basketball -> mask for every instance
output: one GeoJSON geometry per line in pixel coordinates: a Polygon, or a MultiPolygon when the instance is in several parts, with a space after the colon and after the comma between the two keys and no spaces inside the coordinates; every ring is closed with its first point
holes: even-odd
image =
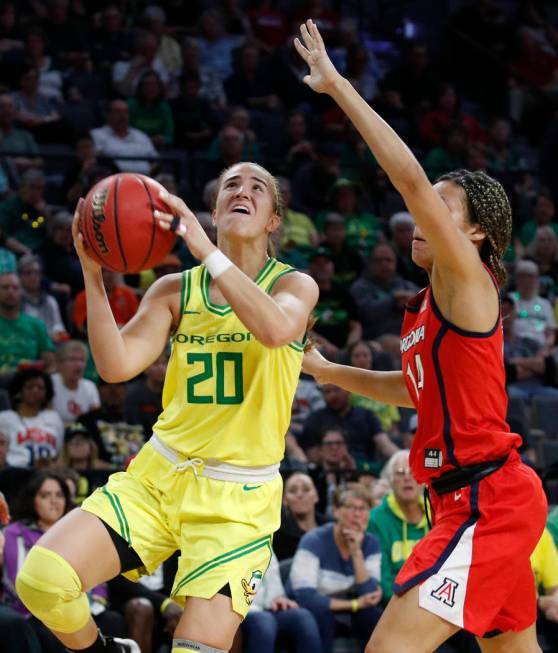
{"type": "Polygon", "coordinates": [[[169,211],[159,198],[159,193],[164,189],[162,185],[147,176],[134,173],[121,173],[107,177],[96,184],[86,196],[79,221],[79,228],[86,244],[87,253],[102,266],[111,270],[124,273],[134,273],[152,268],[169,254],[176,240],[176,233],[160,229],[154,216],[154,210],[169,211]]]}

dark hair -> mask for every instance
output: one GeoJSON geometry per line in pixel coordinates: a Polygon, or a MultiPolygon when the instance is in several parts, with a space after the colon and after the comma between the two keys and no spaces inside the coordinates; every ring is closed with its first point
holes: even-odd
{"type": "Polygon", "coordinates": [[[353,352],[356,347],[362,345],[366,347],[370,353],[372,360],[372,365],[374,361],[374,351],[370,343],[366,340],[362,339],[356,341],[349,346],[347,350],[347,363],[349,364],[352,357],[353,352]]]}
{"type": "Polygon", "coordinates": [[[64,477],[58,470],[46,469],[33,474],[26,484],[25,484],[15,500],[12,515],[14,521],[18,520],[35,521],[39,518],[34,505],[34,501],[41,487],[45,481],[51,479],[58,482],[63,493],[65,501],[65,507],[64,514],[72,508],[69,490],[66,484],[64,477]]]}
{"type": "Polygon", "coordinates": [[[15,410],[20,403],[22,390],[25,384],[32,379],[39,378],[44,380],[46,392],[45,399],[41,406],[41,410],[45,408],[51,401],[54,395],[53,387],[51,379],[49,375],[40,369],[27,369],[16,372],[10,381],[8,387],[8,391],[12,406],[15,410]]]}
{"type": "Polygon", "coordinates": [[[137,84],[136,88],[135,97],[138,102],[142,102],[142,91],[143,85],[146,79],[150,77],[155,77],[157,81],[159,88],[158,96],[155,100],[155,104],[159,104],[163,100],[165,99],[165,87],[162,81],[161,77],[158,72],[152,69],[150,69],[143,72],[140,77],[137,84]]]}
{"type": "Polygon", "coordinates": [[[327,434],[331,432],[335,432],[340,433],[345,443],[347,442],[346,432],[342,427],[332,424],[323,428],[320,433],[320,444],[322,444],[324,439],[327,434]]]}
{"type": "Polygon", "coordinates": [[[459,186],[464,190],[467,200],[469,219],[472,224],[478,224],[480,229],[485,233],[486,237],[480,248],[480,258],[489,268],[501,286],[505,283],[507,275],[502,258],[511,241],[512,221],[512,215],[510,203],[504,188],[499,182],[482,171],[472,172],[464,169],[460,169],[440,176],[435,182],[449,181],[459,186]]]}

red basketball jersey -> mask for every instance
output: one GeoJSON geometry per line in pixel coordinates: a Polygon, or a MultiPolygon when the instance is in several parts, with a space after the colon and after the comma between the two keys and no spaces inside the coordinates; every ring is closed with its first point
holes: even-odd
{"type": "Polygon", "coordinates": [[[418,414],[418,428],[412,445],[410,458],[412,470],[417,482],[425,482],[459,466],[500,458],[521,445],[521,436],[511,432],[506,420],[507,404],[503,358],[503,336],[500,318],[489,332],[472,332],[461,329],[444,318],[429,286],[413,298],[406,309],[401,335],[402,368],[407,387],[418,414]]]}

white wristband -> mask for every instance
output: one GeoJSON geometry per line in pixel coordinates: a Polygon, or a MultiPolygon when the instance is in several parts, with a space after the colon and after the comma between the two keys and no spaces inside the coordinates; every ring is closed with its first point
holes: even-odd
{"type": "Polygon", "coordinates": [[[218,249],[215,249],[202,261],[212,278],[216,279],[233,265],[232,261],[218,249]]]}

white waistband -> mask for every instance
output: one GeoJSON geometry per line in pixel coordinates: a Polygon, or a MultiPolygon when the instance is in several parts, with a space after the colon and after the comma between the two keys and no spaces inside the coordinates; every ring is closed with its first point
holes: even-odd
{"type": "Polygon", "coordinates": [[[228,481],[242,483],[261,483],[273,480],[279,475],[279,464],[255,467],[244,467],[222,462],[216,459],[208,459],[204,460],[198,457],[190,458],[184,458],[177,452],[164,443],[154,433],[148,441],[157,452],[176,465],[175,471],[184,471],[191,467],[195,477],[199,475],[216,480],[228,481]]]}

